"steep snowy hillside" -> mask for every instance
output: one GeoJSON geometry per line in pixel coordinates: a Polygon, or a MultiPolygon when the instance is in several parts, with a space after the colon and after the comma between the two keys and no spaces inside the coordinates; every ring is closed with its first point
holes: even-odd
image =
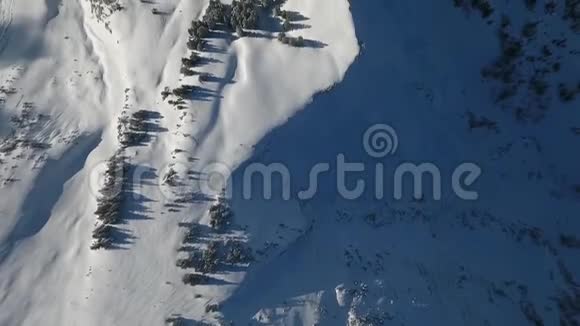
{"type": "MultiPolygon", "coordinates": [[[[277,218],[275,202],[241,198],[244,174],[252,164],[283,162],[290,174],[289,184],[303,215],[311,225],[289,245],[284,245],[293,233],[282,227],[269,231],[271,240],[282,234],[282,247],[246,278],[237,292],[226,302],[224,312],[233,321],[253,319],[260,324],[377,325],[573,325],[579,322],[578,260],[579,236],[578,156],[580,114],[577,100],[562,95],[561,83],[574,90],[578,82],[580,42],[571,17],[562,19],[568,9],[558,3],[553,14],[539,2],[528,10],[523,2],[493,2],[495,11],[486,18],[467,2],[458,8],[451,3],[403,1],[357,1],[351,7],[362,52],[341,83],[329,93],[316,96],[312,104],[259,141],[254,157],[234,173],[234,209],[238,216],[257,216],[254,230],[264,230],[263,223],[277,218]],[[403,197],[396,200],[397,169],[407,163],[426,164],[439,170],[425,170],[422,196],[414,199],[412,178],[403,179],[403,197]],[[475,183],[466,183],[467,189],[478,193],[478,200],[458,196],[453,185],[453,172],[464,162],[474,163],[482,170],[475,183]],[[329,168],[319,175],[316,196],[300,200],[300,191],[312,185],[312,167],[325,162],[329,168]],[[505,45],[505,30],[510,32],[509,40],[523,49],[509,60],[501,57],[503,51],[514,51],[505,45]],[[351,166],[342,188],[340,154],[350,163],[360,163],[359,167],[351,166]],[[369,130],[388,123],[374,143],[364,139],[369,130]],[[489,67],[501,63],[505,80],[490,78],[489,67]],[[353,200],[344,195],[362,185],[363,192],[353,200]],[[528,22],[536,23],[537,35],[530,35],[528,22]],[[386,155],[375,156],[365,142],[386,155]],[[538,91],[539,80],[545,80],[546,90],[538,91]],[[514,94],[500,96],[505,86],[514,94]],[[436,190],[440,184],[443,197],[437,199],[436,190]]],[[[280,191],[272,197],[280,202],[285,195],[280,191]]]]}
{"type": "MultiPolygon", "coordinates": [[[[201,21],[213,5],[205,1],[24,1],[0,1],[2,23],[2,119],[0,221],[0,325],[31,325],[41,323],[56,325],[82,325],[161,324],[175,312],[190,320],[213,320],[217,317],[205,311],[208,302],[221,302],[243,276],[243,268],[223,274],[202,286],[191,287],[181,281],[187,271],[176,266],[185,249],[179,250],[187,232],[180,225],[207,225],[205,214],[215,194],[196,194],[206,176],[200,173],[209,162],[218,161],[234,166],[250,154],[252,146],[271,128],[284,122],[317,92],[340,80],[359,51],[347,1],[288,1],[275,6],[228,4],[232,16],[240,17],[239,26],[232,31],[219,20],[197,41],[194,37],[200,30],[191,31],[192,21],[201,21]],[[111,179],[111,171],[124,172],[122,185],[111,179]],[[101,192],[109,185],[119,185],[121,193],[101,192]],[[179,187],[174,185],[175,172],[179,173],[179,187]]],[[[214,232],[207,231],[191,242],[202,249],[214,232]]]]}
{"type": "Polygon", "coordinates": [[[274,1],[138,0],[0,0],[0,325],[391,325],[575,325],[580,323],[579,250],[580,167],[579,54],[580,3],[576,1],[392,1],[298,0],[274,1]]]}

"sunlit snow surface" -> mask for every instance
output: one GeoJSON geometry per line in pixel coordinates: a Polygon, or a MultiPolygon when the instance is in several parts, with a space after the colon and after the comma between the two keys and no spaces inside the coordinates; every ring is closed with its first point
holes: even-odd
{"type": "Polygon", "coordinates": [[[560,73],[553,78],[552,98],[542,120],[522,123],[513,112],[527,95],[518,95],[507,104],[495,102],[496,84],[482,78],[480,70],[499,55],[497,27],[502,12],[512,16],[515,25],[538,18],[519,3],[496,5],[491,25],[477,11],[454,7],[452,2],[398,1],[288,0],[283,8],[301,14],[300,25],[288,34],[305,37],[307,47],[297,48],[281,44],[274,37],[237,37],[227,33],[211,35],[200,71],[214,76],[206,83],[180,74],[181,58],[189,55],[186,45],[190,23],[203,15],[207,1],[124,1],[123,10],[97,20],[89,1],[0,0],[0,80],[4,101],[0,110],[0,143],[22,138],[34,143],[0,155],[0,325],[163,325],[167,317],[179,316],[185,324],[332,325],[532,325],[540,320],[547,326],[579,318],[577,312],[564,309],[577,302],[578,248],[561,239],[579,234],[580,137],[573,131],[580,127],[578,102],[561,103],[556,90],[558,82],[578,83],[580,39],[569,38],[560,73]],[[98,177],[117,148],[117,118],[142,109],[159,113],[146,144],[126,150],[131,164],[141,177],[132,187],[116,249],[89,251],[99,188],[98,177]],[[220,266],[208,284],[191,287],[182,283],[183,270],[174,265],[182,255],[183,223],[200,224],[199,245],[236,238],[248,244],[257,259],[248,266],[220,266]],[[209,201],[198,193],[195,200],[176,205],[176,198],[194,190],[197,179],[216,166],[231,170],[233,225],[225,232],[214,232],[207,226],[209,201]],[[443,199],[413,199],[410,189],[400,201],[392,199],[392,171],[405,162],[434,164],[442,170],[443,199]],[[278,179],[271,199],[263,199],[261,186],[254,187],[250,200],[244,197],[244,173],[256,163],[282,163],[290,173],[291,200],[285,200],[278,179]],[[379,159],[369,156],[362,143],[365,131],[375,124],[387,124],[395,130],[399,143],[395,152],[379,159]],[[470,188],[480,193],[477,201],[460,200],[451,190],[452,169],[467,161],[481,166],[482,175],[470,188]],[[363,163],[366,173],[354,173],[346,180],[353,189],[357,178],[365,179],[367,191],[356,200],[343,199],[337,189],[337,158],[341,153],[348,162],[363,163]],[[205,88],[180,111],[160,98],[162,90],[186,83],[205,88]],[[307,189],[311,167],[327,162],[331,169],[320,177],[316,196],[305,201],[296,197],[299,190],[307,189]],[[375,199],[376,165],[385,165],[385,197],[375,199]],[[469,112],[496,122],[496,129],[469,128],[469,112]],[[173,188],[160,183],[171,167],[177,170],[184,184],[173,188]],[[206,311],[210,304],[220,304],[219,312],[206,311]]]}

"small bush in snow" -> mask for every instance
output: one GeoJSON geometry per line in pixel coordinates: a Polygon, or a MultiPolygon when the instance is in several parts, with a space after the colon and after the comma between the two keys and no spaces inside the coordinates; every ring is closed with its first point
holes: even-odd
{"type": "Polygon", "coordinates": [[[220,305],[218,304],[209,304],[205,306],[205,312],[207,313],[218,312],[220,309],[220,305]]]}
{"type": "Polygon", "coordinates": [[[195,243],[196,240],[199,235],[199,231],[196,226],[191,226],[187,231],[182,242],[188,244],[195,243]]]}
{"type": "Polygon", "coordinates": [[[561,236],[560,234],[560,242],[562,246],[569,248],[580,249],[580,239],[576,238],[576,236],[569,234],[566,235],[562,234],[561,236]]]}
{"type": "Polygon", "coordinates": [[[237,241],[228,241],[225,246],[226,250],[225,257],[225,262],[229,264],[245,264],[251,262],[254,258],[251,249],[246,246],[243,242],[237,241]]]}
{"type": "Polygon", "coordinates": [[[210,226],[214,229],[218,230],[222,230],[226,228],[230,224],[233,217],[233,213],[230,208],[227,202],[224,194],[221,194],[218,198],[216,202],[211,206],[209,210],[210,222],[210,226]]]}
{"type": "Polygon", "coordinates": [[[182,65],[185,67],[190,68],[195,66],[199,59],[196,54],[191,54],[193,55],[188,58],[182,58],[182,65]]]}
{"type": "Polygon", "coordinates": [[[170,87],[165,87],[163,91],[161,93],[162,99],[165,100],[166,100],[168,96],[172,94],[169,88],[170,87]]]}
{"type": "Polygon", "coordinates": [[[191,37],[196,37],[201,39],[207,37],[209,33],[209,28],[207,23],[198,21],[193,21],[191,25],[192,25],[188,30],[189,33],[191,37]]]}
{"type": "Polygon", "coordinates": [[[287,20],[285,20],[282,26],[282,29],[285,31],[289,31],[291,29],[291,25],[289,21],[287,20]]]}
{"type": "Polygon", "coordinates": [[[191,93],[197,89],[197,87],[193,85],[183,85],[173,90],[173,94],[176,96],[183,98],[188,97],[191,93]]]}
{"type": "Polygon", "coordinates": [[[182,317],[178,316],[174,316],[166,318],[165,323],[170,326],[185,326],[185,321],[182,317]]]}
{"type": "Polygon", "coordinates": [[[196,285],[200,285],[205,284],[208,282],[209,278],[205,275],[192,273],[188,273],[183,276],[182,280],[184,284],[195,286],[196,285]]]}
{"type": "Polygon", "coordinates": [[[176,266],[180,268],[185,269],[191,268],[193,267],[193,263],[191,259],[192,258],[186,258],[184,259],[178,259],[176,262],[176,266]]]}
{"type": "Polygon", "coordinates": [[[109,238],[110,235],[112,230],[112,226],[107,224],[102,224],[98,226],[93,230],[92,236],[94,239],[107,238],[109,238]]]}
{"type": "Polygon", "coordinates": [[[109,238],[99,238],[94,241],[93,242],[90,247],[91,250],[97,250],[102,248],[105,249],[109,248],[111,244],[112,240],[109,238]]]}
{"type": "Polygon", "coordinates": [[[191,50],[203,51],[204,48],[206,43],[205,40],[202,39],[197,37],[191,37],[187,43],[187,47],[191,50]]]}
{"type": "Polygon", "coordinates": [[[170,168],[163,178],[163,184],[165,184],[174,187],[172,186],[176,186],[178,182],[178,173],[172,168],[170,168]]]}
{"type": "Polygon", "coordinates": [[[303,47],[304,45],[304,40],[302,36],[300,36],[296,38],[291,38],[290,41],[290,45],[294,46],[295,47],[303,47]]]}
{"type": "Polygon", "coordinates": [[[219,264],[219,251],[218,253],[219,245],[217,242],[210,242],[207,247],[202,253],[200,260],[195,259],[196,256],[191,257],[196,260],[195,262],[196,266],[195,265],[196,270],[204,274],[209,273],[213,273],[216,271],[219,264]]]}

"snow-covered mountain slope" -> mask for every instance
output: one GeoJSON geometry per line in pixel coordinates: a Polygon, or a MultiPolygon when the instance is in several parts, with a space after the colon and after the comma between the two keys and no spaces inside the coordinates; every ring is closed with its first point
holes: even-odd
{"type": "MultiPolygon", "coordinates": [[[[308,188],[310,168],[321,161],[331,164],[314,198],[296,204],[313,225],[305,235],[280,251],[284,253],[252,272],[225,306],[234,321],[254,318],[265,324],[300,324],[341,325],[350,317],[350,325],[569,325],[578,319],[577,259],[578,207],[578,137],[573,130],[580,123],[577,102],[559,100],[557,83],[577,83],[579,39],[555,16],[546,15],[542,6],[531,12],[521,2],[497,6],[489,24],[467,5],[459,10],[451,4],[390,1],[352,2],[357,37],[365,46],[343,81],[329,93],[317,96],[311,105],[262,139],[247,166],[255,162],[284,162],[292,174],[291,185],[296,190],[308,188]],[[524,53],[532,58],[543,43],[558,50],[548,37],[567,38],[567,47],[558,55],[563,71],[549,75],[551,86],[539,103],[548,102],[543,118],[532,122],[521,118],[521,112],[535,112],[537,103],[526,103],[535,97],[526,92],[527,79],[515,97],[500,102],[494,98],[496,83],[482,77],[481,71],[499,55],[497,30],[502,12],[511,18],[516,36],[523,21],[541,20],[537,42],[527,41],[524,53]],[[441,169],[443,200],[434,200],[428,182],[424,199],[414,199],[408,182],[403,200],[393,200],[394,171],[403,162],[432,163],[441,169]],[[363,145],[363,135],[370,126],[387,123],[396,130],[399,143],[396,153],[378,160],[368,155],[363,145]],[[463,201],[452,192],[451,177],[454,168],[464,162],[475,162],[483,172],[471,189],[480,193],[477,201],[463,201]],[[364,162],[365,172],[350,173],[349,189],[354,189],[359,178],[367,182],[366,192],[356,200],[345,200],[337,190],[338,154],[344,154],[348,162],[364,162]],[[385,199],[375,200],[376,177],[384,180],[385,199]],[[378,163],[384,163],[384,179],[374,171],[378,163]],[[490,121],[478,126],[469,111],[481,121],[490,121]]],[[[236,198],[235,211],[244,216],[274,205],[236,198]]],[[[517,69],[526,72],[543,66],[541,62],[523,64],[517,69]]],[[[242,166],[232,179],[241,184],[246,167],[242,166]]]]}
{"type": "Polygon", "coordinates": [[[578,81],[580,44],[574,28],[576,6],[571,0],[552,8],[549,3],[492,1],[493,11],[483,1],[463,2],[288,0],[281,7],[283,11],[260,9],[258,28],[232,31],[219,23],[208,32],[188,28],[209,13],[238,6],[238,2],[227,2],[225,7],[203,0],[106,1],[0,0],[0,69],[2,100],[0,115],[0,325],[155,325],[172,324],[341,325],[572,325],[579,320],[578,272],[580,183],[579,163],[580,117],[574,97],[578,81]],[[393,199],[397,167],[409,162],[430,164],[441,171],[442,199],[434,199],[431,182],[422,198],[415,199],[406,181],[402,199],[393,199]],[[399,139],[391,155],[376,157],[363,145],[365,133],[374,125],[392,126],[390,137],[399,139]],[[478,192],[478,200],[463,200],[454,191],[452,173],[463,162],[474,162],[483,172],[468,188],[478,192]],[[366,169],[346,177],[349,190],[364,179],[365,192],[346,200],[339,181],[341,157],[366,169]],[[317,193],[306,198],[299,193],[310,185],[312,167],[328,162],[328,170],[319,176],[317,193]],[[271,199],[263,193],[268,187],[248,172],[272,172],[276,169],[271,199]],[[207,43],[194,52],[193,36],[199,32],[207,43]],[[95,230],[102,233],[104,248],[93,250],[95,230]],[[219,197],[226,178],[229,200],[219,197]],[[377,187],[385,192],[377,199],[377,187]]]}
{"type": "Polygon", "coordinates": [[[243,273],[233,271],[215,284],[195,288],[182,284],[183,271],[176,266],[183,234],[180,222],[196,223],[204,217],[208,201],[184,202],[176,209],[174,192],[195,190],[194,180],[189,180],[191,189],[172,189],[160,185],[171,164],[180,172],[202,170],[208,162],[217,161],[233,166],[251,154],[251,147],[271,128],[284,122],[317,92],[330,86],[341,79],[359,51],[347,1],[288,1],[283,8],[299,18],[288,35],[304,37],[304,46],[297,49],[276,40],[280,19],[263,14],[262,28],[241,39],[233,33],[218,30],[209,34],[197,72],[210,77],[203,81],[180,74],[182,59],[191,53],[186,45],[191,22],[201,18],[208,5],[207,1],[124,1],[120,8],[100,1],[9,1],[1,1],[3,50],[1,58],[4,100],[1,113],[3,141],[0,238],[1,242],[1,299],[0,325],[30,325],[40,323],[59,325],[82,325],[161,324],[174,312],[192,319],[213,319],[204,312],[207,301],[222,301],[243,273]],[[147,126],[148,138],[142,146],[129,147],[123,153],[131,163],[131,172],[148,180],[136,183],[123,204],[123,220],[116,230],[115,249],[91,251],[91,235],[97,221],[95,212],[107,160],[121,147],[118,140],[118,120],[140,110],[154,112],[147,126]],[[201,89],[179,109],[164,101],[161,94],[165,87],[173,89],[183,84],[197,85],[201,89]]]}

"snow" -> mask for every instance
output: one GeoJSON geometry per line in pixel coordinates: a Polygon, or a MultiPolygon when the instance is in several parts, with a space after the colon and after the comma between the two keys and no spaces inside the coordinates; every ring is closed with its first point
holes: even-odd
{"type": "Polygon", "coordinates": [[[275,126],[281,124],[298,110],[317,92],[339,81],[358,52],[347,2],[321,1],[315,3],[295,0],[287,3],[288,9],[299,10],[312,27],[300,32],[305,38],[324,42],[325,46],[296,49],[265,38],[247,38],[236,40],[228,36],[211,39],[212,52],[201,54],[208,58],[202,70],[217,76],[217,82],[204,82],[210,98],[192,101],[184,114],[161,101],[160,94],[164,87],[177,87],[180,81],[180,58],[187,55],[187,29],[192,20],[202,15],[207,2],[171,1],[156,4],[134,1],[123,3],[125,9],[101,21],[94,16],[89,1],[0,1],[4,48],[1,59],[3,86],[16,88],[16,94],[8,95],[2,113],[2,135],[9,135],[9,117],[21,111],[24,100],[34,103],[34,111],[49,117],[49,126],[34,126],[26,137],[52,145],[42,153],[34,152],[6,155],[1,178],[17,180],[2,187],[0,237],[2,245],[0,324],[25,325],[44,323],[59,325],[124,324],[161,324],[172,312],[195,320],[206,319],[204,308],[208,300],[221,301],[242,278],[243,272],[230,272],[220,284],[193,289],[181,283],[182,271],[175,266],[183,230],[178,227],[179,222],[206,222],[204,215],[207,205],[188,205],[179,212],[168,211],[165,204],[174,198],[171,190],[155,181],[137,185],[134,207],[128,208],[125,224],[121,226],[124,237],[119,250],[89,251],[90,233],[94,225],[99,174],[105,170],[104,162],[117,150],[116,131],[118,117],[142,109],[160,111],[159,132],[153,133],[149,146],[129,149],[132,165],[160,180],[171,164],[184,170],[204,167],[207,162],[220,161],[233,167],[251,154],[251,146],[275,126]],[[195,165],[182,154],[172,154],[177,149],[198,160],[195,165]],[[31,168],[37,155],[43,158],[37,168],[31,168]],[[152,6],[169,14],[152,15],[152,6]]]}
{"type": "MultiPolygon", "coordinates": [[[[547,325],[557,324],[560,312],[553,298],[574,288],[564,270],[569,270],[573,280],[578,274],[577,249],[566,247],[559,241],[562,234],[578,235],[580,228],[576,216],[580,205],[574,186],[580,184],[578,138],[570,129],[580,125],[577,103],[563,104],[555,96],[545,117],[537,123],[522,123],[492,98],[495,85],[481,78],[480,70],[499,54],[496,30],[476,13],[454,8],[451,3],[404,1],[288,0],[283,8],[303,16],[289,36],[303,36],[307,44],[300,49],[279,43],[270,31],[254,31],[256,36],[239,38],[223,32],[211,35],[203,64],[194,70],[213,76],[208,82],[180,75],[181,58],[190,55],[186,45],[190,22],[201,17],[209,1],[122,1],[124,9],[98,20],[87,1],[0,0],[0,85],[14,94],[0,94],[0,141],[24,138],[43,146],[37,149],[20,146],[0,157],[0,325],[163,325],[167,317],[180,316],[186,325],[226,323],[266,325],[378,325],[383,324],[526,325],[534,309],[547,325]],[[126,149],[133,180],[113,250],[89,250],[100,188],[107,161],[119,148],[117,133],[118,119],[143,109],[160,113],[151,123],[146,144],[126,149]],[[430,162],[440,167],[444,179],[443,200],[391,200],[392,188],[385,189],[385,200],[376,200],[368,189],[360,199],[344,200],[336,190],[337,155],[344,154],[348,162],[362,162],[368,170],[360,175],[373,190],[375,164],[384,163],[388,178],[401,162],[430,162]],[[181,281],[185,272],[174,264],[187,253],[180,251],[187,223],[199,224],[201,234],[195,248],[204,248],[212,241],[240,240],[252,249],[256,260],[248,264],[220,266],[206,285],[187,286],[181,281]],[[209,227],[209,199],[198,193],[208,173],[217,170],[228,174],[234,220],[228,231],[216,232],[209,227]],[[243,174],[254,164],[283,163],[291,173],[287,183],[276,181],[272,199],[262,198],[263,186],[252,187],[252,198],[243,198],[243,174]],[[398,134],[399,145],[393,156],[377,159],[368,155],[361,141],[366,130],[376,124],[389,124],[398,134]],[[484,175],[472,186],[480,193],[477,201],[461,201],[451,191],[449,176],[458,163],[476,162],[484,175]],[[192,83],[205,89],[180,110],[161,99],[162,90],[192,83]],[[330,171],[321,177],[316,197],[304,201],[295,195],[308,186],[310,168],[318,163],[329,163],[330,171]],[[500,130],[468,129],[467,111],[495,120],[500,130]],[[19,126],[11,118],[20,116],[28,105],[34,118],[19,126]],[[180,183],[173,188],[163,182],[169,170],[176,170],[180,183]],[[291,200],[284,200],[280,186],[290,186],[291,200]],[[219,312],[206,311],[209,304],[220,304],[219,312]],[[195,201],[177,202],[193,192],[195,201]]],[[[562,59],[568,68],[554,79],[577,80],[578,62],[572,54],[562,59]]],[[[513,13],[519,25],[529,14],[518,4],[497,4],[496,11],[513,13]]],[[[578,38],[569,40],[569,49],[579,48],[578,38]]]]}

